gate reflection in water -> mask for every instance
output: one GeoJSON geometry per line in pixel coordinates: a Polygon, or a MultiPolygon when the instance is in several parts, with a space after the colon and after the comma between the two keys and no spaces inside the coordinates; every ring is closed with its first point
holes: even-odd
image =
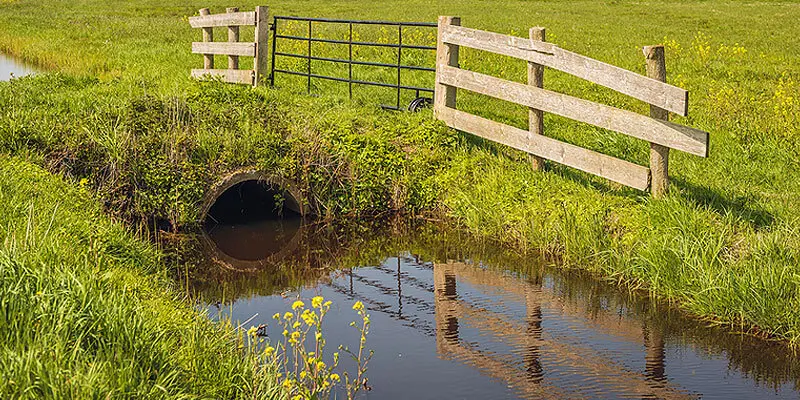
{"type": "Polygon", "coordinates": [[[566,273],[542,267],[541,261],[522,258],[485,244],[470,244],[466,237],[428,227],[398,233],[396,226],[368,234],[365,230],[331,231],[314,227],[305,230],[297,246],[262,272],[216,274],[214,279],[192,277],[206,284],[196,286],[198,296],[207,304],[213,317],[222,313],[242,322],[258,314],[249,324],[270,323],[268,315],[288,309],[298,290],[304,298],[319,294],[335,302],[325,330],[328,343],[355,346],[357,338],[348,323],[355,318],[349,306],[359,299],[371,310],[373,326],[367,345],[376,351],[368,372],[374,390],[366,397],[386,399],[425,398],[698,398],[798,398],[800,363],[784,345],[731,334],[687,319],[671,309],[579,273],[566,273]],[[224,298],[219,298],[219,287],[224,287],[224,298]]]}

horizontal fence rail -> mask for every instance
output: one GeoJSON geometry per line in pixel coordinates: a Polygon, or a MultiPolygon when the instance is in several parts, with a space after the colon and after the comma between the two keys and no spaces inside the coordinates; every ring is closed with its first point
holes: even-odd
{"type": "Polygon", "coordinates": [[[192,52],[198,54],[228,55],[254,57],[255,55],[255,43],[235,43],[213,42],[194,42],[192,45],[192,52]]]}
{"type": "Polygon", "coordinates": [[[232,12],[230,13],[213,15],[189,17],[189,23],[192,28],[223,27],[232,26],[256,26],[256,12],[232,12]]]}
{"type": "Polygon", "coordinates": [[[553,44],[457,26],[450,25],[443,28],[442,36],[443,42],[491,52],[524,60],[555,69],[612,89],[682,116],[686,116],[688,112],[688,91],[639,74],[574,53],[564,50],[553,44]]]}
{"type": "Polygon", "coordinates": [[[268,18],[268,6],[258,6],[254,12],[239,12],[237,8],[228,8],[224,14],[213,14],[206,8],[200,10],[200,16],[189,17],[189,23],[192,28],[201,28],[203,33],[203,42],[192,42],[192,53],[204,55],[204,69],[191,69],[190,76],[199,79],[209,77],[222,80],[223,82],[256,85],[267,80],[268,60],[269,49],[268,42],[269,23],[268,18]],[[240,42],[239,30],[240,26],[255,26],[254,42],[240,42]],[[214,42],[213,31],[215,27],[227,27],[228,35],[228,42],[214,42]],[[254,57],[253,70],[239,70],[239,57],[254,57]],[[216,55],[225,55],[228,59],[228,69],[218,69],[214,67],[216,55]]]}
{"type": "Polygon", "coordinates": [[[554,161],[641,190],[651,189],[656,196],[663,195],[667,187],[667,155],[670,148],[707,158],[709,137],[707,132],[667,121],[668,112],[686,116],[688,111],[688,91],[666,83],[663,46],[645,48],[648,65],[648,77],[565,50],[544,41],[544,28],[532,28],[528,39],[462,27],[458,17],[439,17],[434,109],[436,117],[452,127],[530,153],[535,168],[541,169],[540,158],[554,161]],[[649,168],[546,137],[543,133],[541,112],[547,112],[648,141],[651,145],[651,160],[649,168]],[[571,74],[651,104],[651,117],[543,89],[541,71],[545,66],[571,74]],[[531,110],[528,131],[470,114],[456,109],[456,88],[527,106],[531,110]],[[523,84],[458,68],[459,45],[529,61],[529,84],[523,84]]]}

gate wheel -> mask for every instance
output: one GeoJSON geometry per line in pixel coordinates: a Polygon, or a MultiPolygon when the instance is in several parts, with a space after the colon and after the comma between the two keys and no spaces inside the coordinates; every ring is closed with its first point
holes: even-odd
{"type": "Polygon", "coordinates": [[[429,107],[432,103],[432,99],[425,97],[418,97],[411,101],[408,107],[408,111],[413,112],[417,112],[424,108],[429,107]]]}

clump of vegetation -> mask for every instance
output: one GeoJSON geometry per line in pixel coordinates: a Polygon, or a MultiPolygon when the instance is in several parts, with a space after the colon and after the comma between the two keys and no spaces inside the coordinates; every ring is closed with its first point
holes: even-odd
{"type": "Polygon", "coordinates": [[[327,344],[323,331],[323,321],[331,306],[332,301],[326,301],[320,296],[316,296],[311,299],[311,307],[307,308],[305,302],[299,299],[293,302],[290,311],[274,314],[273,318],[278,326],[283,329],[282,339],[272,343],[260,337],[259,331],[266,327],[251,327],[248,331],[250,346],[256,348],[261,347],[260,356],[267,364],[280,366],[277,378],[286,398],[294,400],[330,398],[335,387],[340,384],[344,384],[344,394],[350,400],[354,399],[357,392],[368,386],[366,377],[367,365],[372,356],[372,351],[366,352],[366,340],[370,325],[370,319],[363,304],[358,300],[352,307],[361,319],[360,323],[352,322],[351,326],[356,328],[359,334],[359,349],[355,352],[341,345],[338,349],[351,356],[356,366],[355,377],[345,370],[342,374],[344,379],[336,372],[339,365],[339,351],[328,356],[325,349],[327,344]]]}

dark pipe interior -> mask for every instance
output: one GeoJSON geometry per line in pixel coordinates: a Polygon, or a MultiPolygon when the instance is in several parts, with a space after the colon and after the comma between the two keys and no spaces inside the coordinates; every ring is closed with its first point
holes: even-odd
{"type": "Polygon", "coordinates": [[[292,204],[296,204],[289,194],[277,187],[258,181],[246,181],[230,187],[215,202],[208,212],[205,223],[205,230],[220,251],[233,258],[241,260],[262,260],[284,248],[298,232],[302,221],[301,215],[292,210],[292,204]],[[276,197],[282,197],[286,200],[281,205],[276,197]]]}
{"type": "Polygon", "coordinates": [[[281,189],[260,181],[245,181],[231,187],[222,194],[211,207],[206,218],[206,224],[210,223],[222,225],[231,225],[249,223],[257,221],[291,218],[300,216],[286,205],[292,201],[289,195],[281,189]],[[285,198],[284,204],[279,205],[276,196],[285,198]]]}

